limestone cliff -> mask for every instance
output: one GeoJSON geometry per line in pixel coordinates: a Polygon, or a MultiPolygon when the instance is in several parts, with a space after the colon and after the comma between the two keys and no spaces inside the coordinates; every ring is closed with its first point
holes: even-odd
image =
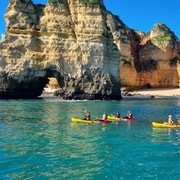
{"type": "Polygon", "coordinates": [[[1,52],[0,63],[0,97],[5,98],[31,98],[39,96],[48,82],[48,78],[55,77],[59,84],[60,89],[56,94],[65,99],[121,99],[120,87],[119,64],[120,53],[114,41],[108,20],[109,12],[107,12],[101,0],[91,0],[87,1],[77,0],[58,0],[45,6],[33,4],[32,0],[11,0],[6,13],[5,17],[7,24],[7,33],[0,45],[1,52]]]}
{"type": "Polygon", "coordinates": [[[153,28],[149,33],[145,33],[134,31],[134,35],[130,34],[129,37],[130,40],[129,45],[129,50],[124,49],[126,48],[121,49],[121,61],[120,66],[121,72],[120,70],[121,82],[122,86],[141,87],[180,87],[180,44],[178,39],[172,31],[164,24],[155,24],[153,28]],[[127,57],[127,52],[131,53],[127,57]]]}
{"type": "Polygon", "coordinates": [[[9,4],[5,18],[7,25],[7,33],[0,44],[0,98],[33,98],[39,96],[48,83],[49,79],[56,78],[59,88],[56,94],[62,98],[67,99],[121,99],[120,84],[123,86],[140,87],[180,87],[180,42],[173,32],[164,24],[155,24],[150,33],[144,33],[137,30],[130,29],[116,16],[106,10],[102,0],[51,0],[45,5],[36,5],[30,0],[11,0],[9,4]]]}

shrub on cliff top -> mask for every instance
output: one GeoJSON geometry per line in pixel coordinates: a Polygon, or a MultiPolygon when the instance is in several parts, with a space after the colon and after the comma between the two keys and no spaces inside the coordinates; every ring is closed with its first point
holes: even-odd
{"type": "Polygon", "coordinates": [[[55,3],[60,2],[61,3],[65,1],[63,0],[48,0],[48,3],[55,3]]]}
{"type": "Polygon", "coordinates": [[[98,1],[96,0],[79,0],[79,3],[86,5],[92,5],[90,6],[98,5],[98,1]]]}
{"type": "Polygon", "coordinates": [[[163,36],[155,37],[154,39],[159,42],[165,42],[170,40],[171,39],[170,35],[167,35],[163,36]]]}

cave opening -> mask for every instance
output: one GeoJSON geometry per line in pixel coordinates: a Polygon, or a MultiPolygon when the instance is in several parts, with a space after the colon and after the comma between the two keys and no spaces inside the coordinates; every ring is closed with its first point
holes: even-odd
{"type": "Polygon", "coordinates": [[[54,77],[48,77],[48,82],[45,86],[44,88],[44,92],[42,93],[52,93],[56,90],[60,88],[60,86],[56,78],[54,77]]]}
{"type": "Polygon", "coordinates": [[[46,81],[45,81],[46,83],[44,85],[43,91],[41,95],[46,94],[54,94],[55,91],[63,87],[64,85],[64,79],[59,72],[53,69],[54,70],[50,69],[46,69],[46,75],[45,77],[46,81]]]}

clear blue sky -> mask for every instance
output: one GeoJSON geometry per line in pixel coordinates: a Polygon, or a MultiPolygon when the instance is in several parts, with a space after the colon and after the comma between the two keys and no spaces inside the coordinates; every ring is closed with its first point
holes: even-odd
{"type": "MultiPolygon", "coordinates": [[[[104,4],[105,4],[107,10],[111,11],[113,14],[118,15],[123,22],[130,28],[136,29],[143,32],[149,32],[152,28],[154,24],[159,23],[163,23],[167,25],[175,34],[180,40],[180,23],[179,19],[180,5],[180,0],[153,0],[149,1],[141,0],[104,0],[104,4]]],[[[4,16],[9,0],[0,0],[0,34],[5,33],[5,29],[6,25],[5,26],[4,16]]],[[[47,3],[47,0],[33,0],[34,3],[45,4],[47,3]]]]}

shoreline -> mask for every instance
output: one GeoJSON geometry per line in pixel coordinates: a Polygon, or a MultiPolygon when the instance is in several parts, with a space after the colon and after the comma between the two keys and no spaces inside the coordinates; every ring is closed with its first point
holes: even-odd
{"type": "MultiPolygon", "coordinates": [[[[162,97],[180,97],[180,88],[151,88],[153,89],[148,89],[138,90],[130,91],[129,90],[128,95],[122,97],[157,97],[155,96],[162,97]]],[[[53,95],[54,91],[58,89],[44,88],[44,90],[43,94],[47,95],[49,94],[53,95]]],[[[124,90],[121,90],[121,94],[123,91],[124,90]]]]}
{"type": "Polygon", "coordinates": [[[128,93],[132,96],[136,96],[135,97],[140,96],[144,96],[148,97],[146,96],[154,97],[158,96],[165,97],[180,97],[180,88],[156,88],[158,89],[154,88],[156,89],[149,89],[139,90],[131,91],[128,93]]]}

